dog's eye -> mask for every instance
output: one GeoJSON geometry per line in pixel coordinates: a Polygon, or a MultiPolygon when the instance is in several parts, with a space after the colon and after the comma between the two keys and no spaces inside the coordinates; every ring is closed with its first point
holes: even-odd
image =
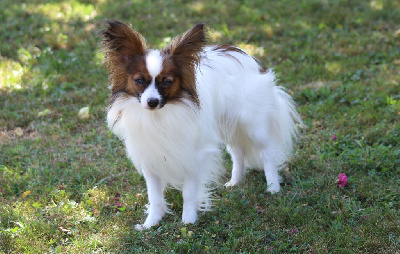
{"type": "Polygon", "coordinates": [[[146,83],[144,79],[142,78],[137,78],[139,79],[134,79],[135,82],[140,85],[145,85],[146,83]]]}
{"type": "Polygon", "coordinates": [[[168,86],[172,85],[173,81],[174,80],[168,79],[164,79],[166,80],[163,80],[161,84],[164,86],[168,86]]]}

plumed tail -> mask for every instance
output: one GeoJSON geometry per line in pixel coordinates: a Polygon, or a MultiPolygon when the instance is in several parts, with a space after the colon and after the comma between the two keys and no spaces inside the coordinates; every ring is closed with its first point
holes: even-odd
{"type": "Polygon", "coordinates": [[[275,94],[276,102],[276,108],[275,121],[276,125],[275,127],[276,133],[279,139],[279,143],[281,144],[283,149],[281,149],[282,153],[278,161],[279,161],[280,167],[284,167],[284,162],[288,160],[292,154],[293,150],[293,146],[299,135],[299,127],[303,127],[303,123],[300,116],[296,110],[296,105],[291,96],[287,93],[283,87],[279,86],[275,86],[273,90],[275,94]]]}

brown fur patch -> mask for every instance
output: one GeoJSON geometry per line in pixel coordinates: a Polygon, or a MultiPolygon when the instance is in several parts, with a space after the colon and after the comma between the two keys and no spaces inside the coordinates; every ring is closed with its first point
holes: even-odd
{"type": "Polygon", "coordinates": [[[161,89],[161,93],[168,101],[172,101],[175,99],[179,99],[183,97],[182,92],[182,79],[179,67],[175,65],[175,63],[169,58],[168,58],[164,60],[161,73],[156,77],[156,85],[157,83],[160,91],[161,89]],[[164,85],[166,81],[171,81],[171,85],[164,85]]]}
{"type": "Polygon", "coordinates": [[[142,94],[145,89],[149,84],[150,83],[152,78],[148,71],[146,67],[145,56],[139,56],[132,58],[126,69],[127,75],[127,79],[125,87],[125,91],[131,95],[134,96],[139,97],[141,93],[142,94]],[[142,79],[144,82],[144,84],[140,84],[135,80],[142,79]]]}
{"type": "Polygon", "coordinates": [[[102,50],[104,54],[104,61],[108,66],[110,74],[109,79],[112,86],[111,90],[112,94],[119,92],[127,88],[127,92],[131,93],[133,89],[130,89],[131,82],[129,79],[128,71],[138,68],[144,60],[144,55],[146,46],[145,43],[145,39],[137,32],[130,27],[118,21],[107,21],[107,28],[100,31],[100,35],[102,38],[102,50]]]}
{"type": "Polygon", "coordinates": [[[244,51],[239,48],[236,47],[228,44],[218,44],[213,47],[213,51],[219,52],[220,54],[224,56],[229,57],[241,64],[241,62],[233,55],[229,53],[233,52],[240,53],[240,54],[247,55],[244,51]]]}
{"type": "Polygon", "coordinates": [[[213,50],[216,51],[226,53],[232,52],[236,52],[245,55],[247,55],[248,54],[241,49],[232,45],[226,44],[218,44],[214,46],[213,50]]]}
{"type": "MultiPolygon", "coordinates": [[[[175,38],[170,45],[165,48],[162,52],[162,54],[165,59],[163,66],[165,69],[170,68],[175,69],[178,75],[179,79],[180,90],[184,91],[183,96],[186,96],[198,105],[199,105],[199,101],[196,86],[195,69],[199,62],[201,53],[206,43],[205,31],[204,24],[201,23],[196,25],[191,29],[185,33],[175,38]]],[[[171,93],[176,95],[178,91],[171,91],[171,93]]]]}
{"type": "MultiPolygon", "coordinates": [[[[236,57],[229,53],[234,52],[239,53],[245,55],[249,55],[241,49],[237,47],[227,44],[218,44],[213,47],[213,50],[219,52],[225,56],[232,58],[241,64],[241,63],[236,57]]],[[[256,58],[255,57],[251,57],[259,64],[259,73],[261,74],[265,74],[270,70],[267,68],[262,66],[261,62],[256,58]]]]}
{"type": "Polygon", "coordinates": [[[260,74],[266,74],[269,70],[269,69],[260,65],[259,70],[260,74]]]}

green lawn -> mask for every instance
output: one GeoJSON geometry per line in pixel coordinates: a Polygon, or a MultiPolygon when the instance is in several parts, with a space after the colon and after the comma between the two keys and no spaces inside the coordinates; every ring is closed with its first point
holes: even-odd
{"type": "MultiPolygon", "coordinates": [[[[9,253],[66,252],[75,253],[144,252],[208,252],[335,253],[399,253],[400,247],[400,0],[346,1],[291,0],[273,1],[258,0],[248,1],[227,0],[215,1],[110,1],[104,0],[40,1],[0,0],[0,252],[9,253]],[[147,199],[144,179],[136,172],[128,158],[120,141],[106,129],[105,118],[108,95],[107,71],[102,62],[97,31],[103,27],[105,19],[116,19],[129,23],[143,34],[151,47],[162,47],[173,37],[201,21],[208,22],[210,43],[228,43],[238,45],[257,57],[268,67],[275,69],[281,85],[287,88],[299,105],[298,109],[307,127],[303,131],[294,156],[282,174],[285,180],[280,194],[272,195],[265,192],[267,186],[263,173],[251,170],[242,186],[227,189],[221,186],[215,190],[215,210],[201,215],[197,224],[185,226],[181,222],[182,196],[177,190],[169,190],[166,195],[174,214],[166,216],[160,225],[143,232],[134,231],[134,225],[143,221],[147,199]],[[342,171],[348,176],[349,186],[338,188],[336,181],[342,171]],[[79,109],[90,106],[89,118],[79,118],[79,109]]],[[[226,166],[229,172],[232,163],[226,154],[226,166]]]]}

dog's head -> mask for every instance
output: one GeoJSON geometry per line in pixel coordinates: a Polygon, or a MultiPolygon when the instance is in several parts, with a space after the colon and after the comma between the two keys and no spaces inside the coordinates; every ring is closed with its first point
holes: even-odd
{"type": "Polygon", "coordinates": [[[129,96],[136,97],[143,107],[143,108],[151,110],[162,108],[167,103],[174,103],[178,102],[183,98],[189,99],[199,106],[198,96],[196,89],[195,67],[199,62],[201,53],[206,42],[204,24],[201,23],[196,25],[185,33],[173,39],[170,45],[161,50],[146,49],[146,45],[144,37],[125,24],[118,21],[107,21],[107,27],[100,32],[102,39],[102,48],[105,56],[105,60],[110,72],[111,91],[113,95],[122,93],[129,96]]]}

